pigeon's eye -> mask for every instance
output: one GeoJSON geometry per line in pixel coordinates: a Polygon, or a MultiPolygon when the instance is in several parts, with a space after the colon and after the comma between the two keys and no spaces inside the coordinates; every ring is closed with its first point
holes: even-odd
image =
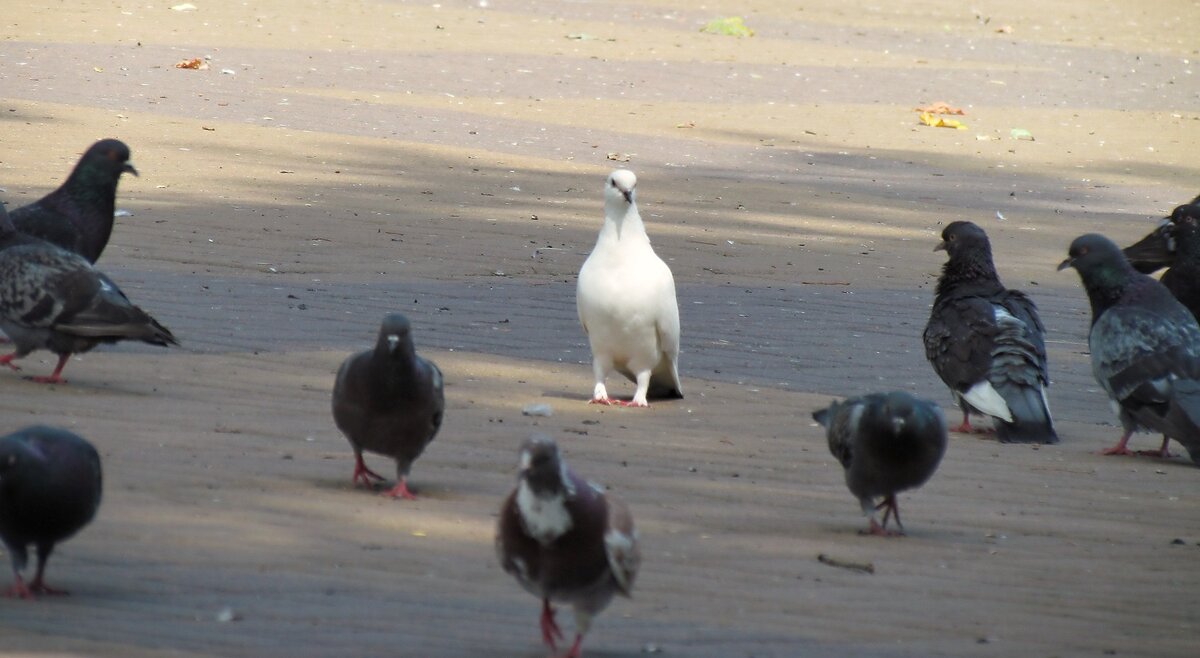
{"type": "Polygon", "coordinates": [[[1084,247],[1080,247],[1078,250],[1078,256],[1083,256],[1087,255],[1088,251],[1088,248],[1084,247]]]}

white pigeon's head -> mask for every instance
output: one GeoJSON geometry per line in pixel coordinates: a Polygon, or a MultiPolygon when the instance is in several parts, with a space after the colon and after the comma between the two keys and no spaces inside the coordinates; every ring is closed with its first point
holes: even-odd
{"type": "Polygon", "coordinates": [[[605,187],[605,194],[606,202],[611,202],[619,200],[626,204],[634,204],[634,195],[637,178],[632,171],[625,169],[616,169],[608,176],[605,187]]]}

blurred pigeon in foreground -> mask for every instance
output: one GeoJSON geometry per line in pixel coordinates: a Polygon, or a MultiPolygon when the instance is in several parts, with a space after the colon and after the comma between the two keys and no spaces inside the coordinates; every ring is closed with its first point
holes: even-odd
{"type": "Polygon", "coordinates": [[[844,467],[847,486],[860,501],[864,513],[869,519],[868,534],[903,534],[896,498],[897,493],[920,486],[929,479],[941,461],[947,445],[947,432],[944,418],[938,405],[914,397],[903,391],[847,399],[813,413],[813,418],[826,428],[829,449],[844,467]],[[899,530],[890,532],[886,530],[889,515],[894,516],[899,530]],[[884,510],[882,526],[875,519],[876,510],[884,510]],[[883,498],[877,506],[876,498],[883,498]]]}
{"type": "Polygon", "coordinates": [[[106,276],[96,270],[82,257],[53,245],[16,232],[7,214],[0,210],[0,327],[16,346],[16,352],[0,357],[0,364],[19,371],[12,362],[37,349],[48,349],[60,357],[51,376],[31,378],[41,383],[66,383],[60,375],[71,354],[85,352],[102,343],[135,340],[162,346],[178,344],[171,332],[142,310],[131,304],[123,292],[106,276]]]}
{"type": "Polygon", "coordinates": [[[80,255],[90,263],[95,263],[109,241],[114,223],[115,197],[120,176],[127,172],[138,176],[136,169],[129,163],[130,151],[124,143],[115,139],[104,139],[93,144],[83,155],[72,172],[61,186],[38,201],[14,210],[11,214],[13,223],[18,231],[46,241],[80,255]]]}
{"type": "Polygon", "coordinates": [[[1068,258],[1059,265],[1059,270],[1073,267],[1078,271],[1092,307],[1092,323],[1088,338],[1094,375],[1114,403],[1125,431],[1118,443],[1102,454],[1132,454],[1127,447],[1128,440],[1136,429],[1163,433],[1162,448],[1155,453],[1166,458],[1169,439],[1173,438],[1183,444],[1194,462],[1200,464],[1200,327],[1190,312],[1171,295],[1163,285],[1133,268],[1116,245],[1102,235],[1088,234],[1075,239],[1070,245],[1068,258]]]}
{"type": "Polygon", "coordinates": [[[592,403],[648,407],[647,397],[679,399],[683,397],[677,369],[680,340],[680,323],[674,282],[670,269],[656,254],[651,245],[635,202],[636,178],[632,171],[621,169],[610,173],[605,186],[605,219],[594,248],[580,270],[577,283],[577,307],[579,318],[590,344],[595,382],[592,403]],[[609,397],[605,385],[606,376],[614,370],[636,383],[636,390],[631,402],[620,402],[609,397]]]}
{"type": "Polygon", "coordinates": [[[1000,282],[993,263],[989,240],[983,230],[971,222],[955,221],[946,226],[936,250],[946,250],[949,256],[938,282],[934,304],[924,333],[925,355],[939,376],[950,388],[963,411],[963,422],[952,431],[970,432],[969,413],[991,416],[1000,442],[1054,443],[1058,441],[1047,404],[1045,389],[1049,382],[1043,328],[1034,302],[1020,291],[1006,289],[1000,282]]]}
{"type": "Polygon", "coordinates": [[[543,600],[540,624],[544,643],[553,651],[557,651],[556,641],[564,638],[556,622],[553,602],[573,606],[576,623],[576,638],[563,658],[578,658],[583,638],[590,628],[592,619],[607,606],[615,594],[630,596],[640,563],[638,539],[631,514],[623,502],[573,473],[562,460],[556,443],[546,435],[535,435],[525,442],[520,453],[519,485],[504,501],[498,521],[496,547],[499,560],[504,570],[515,577],[524,589],[543,600]]]}
{"type": "Polygon", "coordinates": [[[68,592],[49,587],[44,580],[46,563],[57,542],[67,539],[91,521],[100,503],[102,483],[100,457],[91,443],[68,431],[41,426],[33,426],[0,438],[0,537],[10,556],[14,574],[14,584],[8,592],[9,596],[31,598],[33,594],[64,594],[68,592]],[[27,565],[29,544],[36,547],[37,563],[35,578],[26,585],[20,574],[27,565]]]}
{"type": "Polygon", "coordinates": [[[415,499],[405,482],[413,463],[433,440],[441,425],[445,406],[441,371],[433,363],[418,356],[415,351],[408,319],[403,314],[393,313],[384,317],[375,348],[357,353],[347,358],[338,371],[333,391],[332,407],[335,422],[350,443],[355,453],[354,482],[361,481],[370,488],[370,478],[382,480],[381,476],[366,467],[362,454],[364,450],[394,458],[399,481],[383,494],[395,498],[415,499]]]}

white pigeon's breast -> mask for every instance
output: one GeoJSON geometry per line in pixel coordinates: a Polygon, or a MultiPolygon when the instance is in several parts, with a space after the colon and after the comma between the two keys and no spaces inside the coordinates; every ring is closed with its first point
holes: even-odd
{"type": "Polygon", "coordinates": [[[525,531],[541,544],[549,544],[573,528],[573,522],[565,506],[565,498],[561,495],[542,497],[537,496],[524,481],[518,486],[517,503],[518,511],[525,531]]]}

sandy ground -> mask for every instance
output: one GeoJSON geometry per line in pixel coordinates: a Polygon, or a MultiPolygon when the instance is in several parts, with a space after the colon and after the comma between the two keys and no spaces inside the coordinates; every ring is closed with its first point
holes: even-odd
{"type": "MultiPolygon", "coordinates": [[[[554,434],[575,470],[618,491],[633,507],[647,553],[635,600],[616,600],[585,643],[586,656],[1195,656],[1200,645],[1200,471],[1184,460],[1098,457],[1119,432],[1086,362],[1087,306],[1074,274],[1053,271],[1073,236],[1095,230],[1127,243],[1199,189],[1200,103],[1195,2],[901,2],[663,1],[195,2],[196,11],[171,11],[172,2],[7,3],[0,22],[0,198],[15,208],[53,189],[92,140],[113,135],[129,142],[142,177],[123,180],[117,205],[128,210],[99,265],[185,341],[181,350],[122,345],[72,359],[67,386],[46,387],[0,372],[4,430],[39,421],[73,428],[99,445],[106,465],[106,498],[96,522],[54,555],[49,576],[73,597],[0,603],[0,653],[36,655],[540,656],[536,603],[497,567],[491,543],[496,506],[514,481],[516,447],[534,428],[554,434]],[[809,412],[836,396],[898,387],[951,405],[919,343],[942,255],[930,252],[943,223],[970,218],[989,230],[1004,280],[1033,294],[1048,327],[1061,445],[1038,449],[955,435],[941,469],[925,488],[902,497],[909,537],[890,541],[857,535],[864,523],[809,412]],[[600,183],[623,159],[640,175],[639,200],[656,248],[674,269],[682,309],[685,400],[634,411],[591,407],[587,346],[574,315],[573,279],[600,226],[600,183]],[[334,370],[348,352],[370,345],[383,312],[409,312],[420,348],[446,371],[448,410],[443,432],[412,471],[418,502],[391,502],[350,487],[351,456],[327,409],[334,370]],[[965,107],[967,131],[918,126],[912,107],[939,100],[965,107]],[[740,14],[758,34],[743,40],[698,33],[707,19],[740,14]],[[875,565],[871,575],[821,564],[819,554],[875,565]],[[522,406],[548,402],[552,418],[522,417],[522,406]],[[210,57],[207,71],[172,67],[189,57],[210,57]],[[1011,140],[1011,128],[1029,129],[1036,141],[1011,140]]],[[[25,372],[50,371],[52,356],[29,357],[25,372]]]]}

